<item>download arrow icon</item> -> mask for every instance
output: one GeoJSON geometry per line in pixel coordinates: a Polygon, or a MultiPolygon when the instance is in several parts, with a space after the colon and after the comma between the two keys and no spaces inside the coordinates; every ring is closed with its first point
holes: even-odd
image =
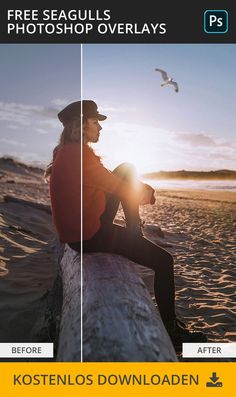
{"type": "Polygon", "coordinates": [[[218,376],[217,378],[216,372],[213,372],[212,375],[212,377],[210,377],[211,380],[214,384],[219,378],[218,376]]]}

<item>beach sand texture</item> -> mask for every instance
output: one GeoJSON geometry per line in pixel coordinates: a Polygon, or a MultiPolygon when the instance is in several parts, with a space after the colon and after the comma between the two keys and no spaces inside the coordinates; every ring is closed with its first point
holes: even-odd
{"type": "MultiPolygon", "coordinates": [[[[195,329],[206,333],[210,342],[236,342],[236,241],[235,237],[236,217],[236,192],[181,190],[169,191],[161,190],[155,194],[157,199],[155,208],[144,209],[142,215],[146,222],[156,224],[164,231],[165,239],[159,239],[159,243],[168,243],[172,246],[165,248],[174,255],[175,265],[176,301],[177,315],[195,329]]],[[[152,230],[149,235],[153,239],[152,230]]]]}
{"type": "MultiPolygon", "coordinates": [[[[171,252],[175,260],[176,306],[178,316],[184,321],[198,330],[204,331],[211,342],[236,342],[236,274],[235,270],[236,256],[235,230],[236,222],[236,192],[180,190],[157,190],[155,205],[142,207],[141,214],[146,223],[144,230],[146,236],[171,252]],[[160,237],[157,226],[164,232],[164,238],[160,237]]],[[[52,287],[56,272],[56,263],[50,244],[54,240],[55,233],[50,214],[44,211],[17,203],[4,202],[4,196],[9,195],[22,199],[49,205],[48,186],[42,181],[42,171],[21,165],[15,162],[0,160],[0,204],[1,216],[0,220],[1,234],[0,263],[0,316],[1,320],[0,342],[37,341],[39,337],[36,330],[40,300],[52,287]]],[[[153,293],[153,271],[137,266],[151,293],[153,293]]]]}
{"type": "Polygon", "coordinates": [[[42,326],[41,322],[43,317],[42,308],[42,299],[52,287],[56,271],[56,265],[50,244],[53,240],[55,232],[51,220],[51,215],[46,212],[30,206],[12,202],[4,202],[4,197],[8,195],[29,201],[45,204],[49,204],[48,188],[42,180],[42,171],[21,166],[16,163],[0,160],[0,235],[1,239],[0,250],[0,316],[1,320],[0,333],[0,342],[32,342],[40,340],[41,336],[38,332],[42,326]]]}

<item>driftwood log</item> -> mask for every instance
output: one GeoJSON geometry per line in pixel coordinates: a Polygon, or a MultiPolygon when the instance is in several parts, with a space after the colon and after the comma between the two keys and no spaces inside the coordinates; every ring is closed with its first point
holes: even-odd
{"type": "Polygon", "coordinates": [[[119,255],[96,253],[83,255],[82,277],[82,356],[81,354],[81,264],[80,255],[73,250],[66,243],[64,253],[60,262],[63,287],[63,303],[57,355],[57,361],[77,361],[110,362],[139,362],[178,361],[173,346],[164,326],[158,311],[153,304],[151,296],[142,279],[137,273],[137,269],[134,263],[119,255]]]}

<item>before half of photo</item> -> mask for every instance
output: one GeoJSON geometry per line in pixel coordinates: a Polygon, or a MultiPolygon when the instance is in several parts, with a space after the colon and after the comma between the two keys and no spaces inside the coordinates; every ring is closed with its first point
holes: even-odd
{"type": "MultiPolygon", "coordinates": [[[[1,230],[0,267],[0,318],[0,361],[55,361],[58,356],[59,336],[63,339],[64,326],[61,322],[62,306],[70,307],[70,303],[66,301],[66,286],[63,293],[60,260],[63,250],[63,245],[59,240],[51,208],[51,198],[54,194],[50,189],[50,177],[54,160],[58,149],[64,142],[64,126],[58,115],[67,104],[80,99],[81,87],[81,45],[61,45],[1,44],[0,49],[1,56],[0,75],[1,88],[0,101],[0,223],[1,230]]],[[[63,183],[60,187],[62,195],[64,190],[63,183]]],[[[80,313],[80,298],[77,312],[80,313]]],[[[80,324],[77,324],[80,339],[80,324]]],[[[76,183],[80,184],[79,175],[76,183]]],[[[69,201],[65,206],[70,206],[69,201]]]]}

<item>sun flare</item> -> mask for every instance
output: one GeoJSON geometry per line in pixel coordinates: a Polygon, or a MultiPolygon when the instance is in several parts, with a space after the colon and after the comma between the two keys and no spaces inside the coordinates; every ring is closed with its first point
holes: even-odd
{"type": "Polygon", "coordinates": [[[144,173],[157,171],[172,167],[171,163],[173,163],[175,157],[170,149],[171,145],[171,135],[165,131],[149,126],[132,125],[120,123],[116,125],[106,126],[106,130],[102,133],[98,144],[94,145],[94,149],[101,155],[105,165],[110,169],[115,168],[119,163],[127,162],[134,165],[139,175],[144,173]]]}

